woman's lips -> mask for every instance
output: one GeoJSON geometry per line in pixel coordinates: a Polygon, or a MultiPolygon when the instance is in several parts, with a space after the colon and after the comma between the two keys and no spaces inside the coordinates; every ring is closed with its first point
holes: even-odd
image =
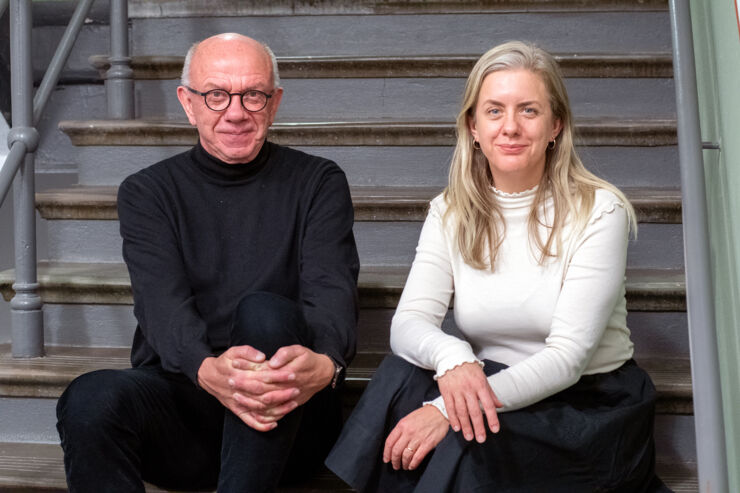
{"type": "Polygon", "coordinates": [[[509,153],[514,154],[520,152],[527,147],[523,144],[497,144],[498,148],[505,153],[509,153]]]}

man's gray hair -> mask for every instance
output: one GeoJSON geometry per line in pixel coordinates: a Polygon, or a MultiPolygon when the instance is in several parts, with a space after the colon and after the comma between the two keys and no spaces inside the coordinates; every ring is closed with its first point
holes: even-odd
{"type": "MultiPolygon", "coordinates": [[[[190,87],[190,67],[193,56],[200,44],[200,41],[193,44],[186,53],[180,80],[181,85],[190,87]]],[[[261,45],[270,58],[272,64],[273,84],[273,88],[277,88],[281,87],[277,60],[274,53],[267,44],[260,42],[261,45]]]]}

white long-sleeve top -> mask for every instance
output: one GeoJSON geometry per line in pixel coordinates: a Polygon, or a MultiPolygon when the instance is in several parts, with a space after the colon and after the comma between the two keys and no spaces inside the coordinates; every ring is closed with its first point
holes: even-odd
{"type": "MultiPolygon", "coordinates": [[[[414,261],[391,326],[391,345],[393,352],[413,364],[436,372],[436,377],[463,363],[488,359],[510,366],[487,379],[504,407],[498,411],[510,411],[532,404],[572,385],[583,375],[608,372],[619,367],[633,355],[633,348],[626,322],[625,273],[628,236],[628,218],[621,201],[610,191],[598,190],[588,224],[580,234],[573,234],[571,224],[567,224],[563,233],[563,254],[540,265],[538,252],[529,238],[527,220],[535,195],[536,189],[516,194],[507,194],[495,190],[506,224],[505,238],[500,248],[494,271],[476,269],[463,262],[450,223],[445,228],[442,219],[447,205],[441,195],[433,200],[421,233],[414,261]],[[442,332],[441,326],[454,292],[454,320],[464,339],[442,332]]],[[[433,403],[445,413],[443,401],[440,396],[433,403]]],[[[546,214],[551,214],[552,203],[551,199],[545,204],[546,214]]]]}

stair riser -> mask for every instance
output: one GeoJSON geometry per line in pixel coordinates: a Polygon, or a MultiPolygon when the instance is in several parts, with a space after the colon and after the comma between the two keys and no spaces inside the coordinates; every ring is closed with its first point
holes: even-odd
{"type": "MultiPolygon", "coordinates": [[[[130,347],[136,323],[131,305],[109,305],[45,304],[44,309],[45,340],[48,345],[55,346],[130,347]]],[[[628,325],[632,332],[631,338],[635,345],[635,356],[644,358],[652,356],[681,358],[689,356],[687,320],[685,312],[635,312],[628,313],[628,325]]],[[[386,352],[390,350],[389,341],[389,329],[395,308],[366,308],[361,310],[357,334],[359,351],[386,352]]],[[[443,325],[449,330],[454,330],[454,322],[451,311],[443,325]]]]}
{"type": "MultiPolygon", "coordinates": [[[[389,147],[375,146],[353,147],[296,146],[300,150],[334,160],[345,170],[350,185],[361,186],[389,185],[396,186],[436,186],[442,189],[447,183],[447,176],[453,149],[449,147],[389,147]]],[[[580,146],[579,151],[588,168],[600,176],[619,186],[630,187],[636,186],[677,188],[681,185],[676,146],[642,147],[592,147],[580,146]]],[[[85,185],[118,185],[126,176],[154,163],[190,148],[189,147],[111,146],[73,147],[64,136],[68,159],[79,161],[79,183],[85,185]]],[[[57,148],[57,153],[64,153],[64,149],[57,148]]]]}
{"type": "MultiPolygon", "coordinates": [[[[257,0],[219,0],[218,16],[306,15],[311,16],[333,14],[421,14],[455,12],[510,12],[539,11],[550,12],[567,11],[656,10],[665,10],[666,6],[663,0],[592,0],[585,4],[580,0],[561,1],[555,2],[548,0],[498,0],[494,2],[468,1],[424,1],[390,2],[386,0],[278,0],[264,2],[257,0]]],[[[210,6],[194,0],[171,0],[163,4],[154,5],[148,0],[130,0],[129,12],[131,17],[146,18],[208,16],[214,12],[210,6]]]]}
{"type": "MultiPolygon", "coordinates": [[[[11,442],[57,443],[59,439],[56,430],[56,398],[40,399],[20,399],[0,398],[0,407],[3,417],[3,428],[0,434],[0,441],[11,442]]],[[[683,416],[657,415],[655,420],[656,454],[659,459],[684,462],[696,462],[696,453],[693,416],[683,416]]]]}
{"type": "MultiPolygon", "coordinates": [[[[232,18],[211,18],[209,23],[196,18],[176,19],[133,19],[129,33],[132,55],[184,55],[192,43],[218,32],[241,32],[268,43],[276,54],[281,56],[330,55],[364,56],[423,55],[479,55],[496,44],[513,39],[520,39],[532,41],[553,52],[667,52],[671,50],[669,19],[667,11],[653,12],[528,13],[464,14],[407,16],[365,15],[287,16],[232,18]],[[275,35],[282,32],[289,32],[290,36],[275,35]],[[578,32],[579,36],[569,36],[573,32],[578,32]]],[[[95,79],[97,73],[88,62],[88,57],[107,52],[110,38],[108,25],[90,24],[83,26],[66,65],[65,74],[95,79]]],[[[65,26],[36,26],[34,30],[33,60],[35,73],[43,74],[64,32],[65,26]]]]}
{"type": "MultiPolygon", "coordinates": [[[[122,262],[118,221],[69,220],[71,221],[49,221],[49,259],[54,261],[77,262],[122,262]]],[[[362,265],[409,265],[413,259],[422,223],[418,221],[410,222],[367,222],[359,221],[355,223],[354,230],[362,265]]],[[[636,268],[674,269],[683,267],[682,230],[680,224],[641,224],[638,239],[631,242],[628,252],[628,267],[636,268]]]]}
{"type": "MultiPolygon", "coordinates": [[[[465,83],[465,79],[434,79],[391,78],[387,79],[289,79],[283,81],[284,95],[277,116],[277,121],[342,121],[392,119],[406,121],[424,120],[441,121],[453,121],[457,114],[465,83]]],[[[573,113],[577,116],[590,114],[611,117],[629,115],[633,117],[673,117],[675,113],[675,91],[672,79],[617,79],[578,78],[565,80],[573,113]]],[[[136,86],[137,116],[144,118],[168,118],[184,120],[184,113],[175,94],[179,80],[162,81],[137,81],[136,86]]]]}
{"type": "Polygon", "coordinates": [[[558,52],[582,51],[586,45],[589,51],[598,52],[615,50],[643,52],[671,50],[668,11],[661,12],[558,13],[521,13],[397,16],[312,16],[219,18],[210,23],[198,19],[141,19],[133,22],[131,38],[134,54],[183,55],[191,43],[219,31],[247,33],[254,38],[267,42],[276,54],[283,56],[316,55],[379,55],[471,54],[482,53],[496,44],[513,39],[525,39],[540,43],[546,49],[558,52]],[[276,35],[287,31],[291,36],[276,35]]]}

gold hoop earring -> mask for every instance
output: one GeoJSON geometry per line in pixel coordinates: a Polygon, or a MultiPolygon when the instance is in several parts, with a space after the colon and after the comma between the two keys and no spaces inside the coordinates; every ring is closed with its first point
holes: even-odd
{"type": "Polygon", "coordinates": [[[549,142],[547,148],[550,150],[554,150],[556,146],[556,141],[554,138],[553,140],[549,142]]]}
{"type": "Polygon", "coordinates": [[[475,150],[479,150],[481,149],[480,145],[478,141],[474,140],[473,143],[473,147],[475,150]]]}

